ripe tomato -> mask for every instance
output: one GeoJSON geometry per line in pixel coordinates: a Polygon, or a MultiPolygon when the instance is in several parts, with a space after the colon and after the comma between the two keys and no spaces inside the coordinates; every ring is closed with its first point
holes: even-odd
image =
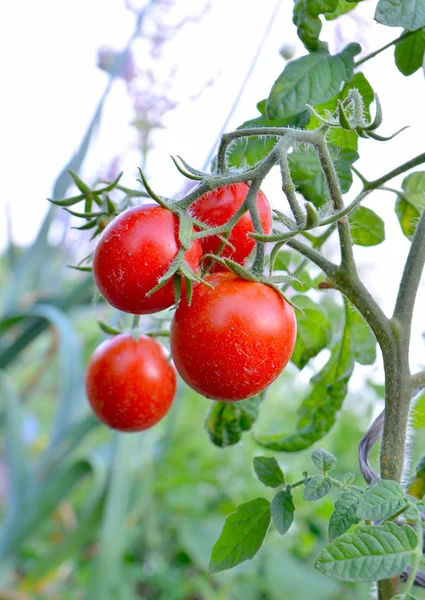
{"type": "Polygon", "coordinates": [[[240,400],[249,398],[263,390],[278,376],[290,359],[296,340],[296,321],[293,309],[273,288],[262,283],[246,281],[229,272],[220,272],[205,277],[214,288],[201,284],[195,286],[190,307],[184,297],[180,301],[173,319],[171,329],[171,351],[178,372],[187,384],[202,395],[215,400],[240,400]]]}
{"type": "Polygon", "coordinates": [[[176,375],[174,369],[167,359],[165,351],[157,341],[145,336],[140,337],[137,341],[129,334],[121,334],[102,343],[96,350],[90,360],[86,374],[86,393],[91,406],[98,419],[113,429],[129,432],[140,431],[151,427],[163,418],[168,411],[174,398],[176,389],[176,375]]]}
{"type": "MultiPolygon", "coordinates": [[[[243,203],[249,189],[246,183],[238,183],[233,185],[218,188],[205,194],[193,203],[190,209],[191,215],[210,226],[218,226],[223,225],[231,219],[243,203]]],[[[253,249],[256,242],[246,234],[255,231],[249,212],[246,212],[233,228],[229,240],[235,248],[235,252],[227,245],[221,254],[222,257],[230,258],[239,264],[243,264],[253,249]]],[[[272,215],[270,205],[264,193],[260,191],[257,196],[256,204],[264,233],[270,234],[272,230],[272,215]]],[[[220,239],[216,236],[210,236],[202,239],[204,253],[216,253],[221,243],[220,239]]],[[[212,270],[217,271],[224,269],[217,262],[212,270]]]]}
{"type": "MultiPolygon", "coordinates": [[[[174,293],[172,280],[149,297],[145,295],[156,286],[160,277],[165,274],[180,248],[178,237],[178,218],[170,211],[157,205],[149,204],[128,209],[113,220],[101,234],[93,258],[93,273],[95,281],[102,295],[111,305],[120,310],[134,314],[146,314],[159,311],[174,305],[174,293]]],[[[196,239],[185,254],[186,261],[194,271],[198,271],[202,254],[202,244],[196,239]]]]}

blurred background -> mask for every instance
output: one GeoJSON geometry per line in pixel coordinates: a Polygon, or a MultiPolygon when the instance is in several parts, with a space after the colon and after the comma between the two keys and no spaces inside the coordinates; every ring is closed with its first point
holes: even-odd
{"type": "MultiPolygon", "coordinates": [[[[178,198],[190,189],[168,156],[179,154],[197,169],[208,169],[221,132],[256,116],[256,103],[266,96],[287,61],[305,53],[292,24],[292,1],[263,0],[260,5],[234,0],[202,0],[197,2],[170,0],[120,0],[28,1],[3,6],[0,33],[4,88],[0,110],[3,175],[0,207],[0,600],[119,600],[248,600],[369,598],[371,586],[333,582],[313,570],[314,557],[327,541],[327,524],[336,497],[305,505],[300,494],[296,495],[297,519],[284,539],[273,531],[256,558],[226,573],[208,576],[209,556],[227,515],[240,503],[268,492],[254,479],[251,457],[263,453],[247,432],[237,445],[223,449],[213,446],[203,425],[210,403],[181,384],[171,413],[159,426],[142,434],[119,435],[98,424],[88,411],[84,391],[84,369],[94,348],[105,338],[95,320],[115,321],[117,314],[102,302],[95,302],[91,276],[68,269],[93,249],[87,232],[74,230],[72,216],[48,204],[46,197],[62,198],[76,193],[66,169],[70,167],[90,185],[124,171],[122,184],[137,189],[137,166],[142,166],[156,192],[178,198]]],[[[373,179],[424,150],[423,71],[406,78],[394,69],[391,49],[365,65],[364,72],[380,96],[384,111],[384,136],[409,123],[412,128],[386,145],[360,139],[359,171],[373,179]]],[[[347,401],[334,429],[320,444],[338,456],[338,475],[353,471],[360,485],[355,447],[374,416],[383,408],[381,357],[372,367],[357,366],[347,401]]],[[[377,248],[355,248],[362,275],[386,312],[390,312],[409,245],[394,214],[394,196],[378,191],[365,203],[385,218],[387,240],[377,248]]],[[[328,359],[326,350],[300,373],[291,364],[267,395],[254,430],[260,434],[294,429],[297,409],[313,372],[328,359]]],[[[402,33],[373,23],[374,2],[364,1],[353,13],[323,26],[332,53],[357,40],[367,54],[402,33]]],[[[309,451],[277,456],[288,480],[294,482],[309,465],[309,451]]],[[[424,367],[424,311],[416,310],[411,370],[424,367]]],[[[410,450],[413,464],[424,444],[425,401],[419,400],[411,425],[417,434],[410,450]]],[[[282,202],[278,177],[271,174],[263,189],[275,208],[282,202]]],[[[337,321],[340,301],[332,292],[320,300],[337,321]]],[[[424,285],[416,306],[425,306],[424,285]]],[[[326,249],[331,257],[336,251],[331,242],[326,249]]]]}

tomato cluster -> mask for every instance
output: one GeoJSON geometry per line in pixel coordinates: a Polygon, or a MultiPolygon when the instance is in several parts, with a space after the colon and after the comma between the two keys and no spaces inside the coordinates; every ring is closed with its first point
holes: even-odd
{"type": "MultiPolygon", "coordinates": [[[[183,292],[172,321],[170,339],[171,354],[177,371],[187,384],[202,395],[215,400],[235,401],[249,398],[262,391],[276,379],[288,362],[295,344],[296,322],[293,309],[274,288],[263,283],[243,279],[215,264],[203,282],[195,285],[190,303],[183,292]]],[[[175,303],[172,280],[153,293],[149,293],[167,271],[180,250],[178,219],[170,210],[157,205],[144,205],[127,210],[109,224],[100,237],[93,259],[93,274],[99,290],[109,303],[122,311],[134,314],[148,314],[166,309],[175,303]]],[[[111,427],[123,431],[139,431],[153,426],[168,412],[175,394],[176,384],[175,371],[158,342],[145,336],[134,338],[128,334],[121,334],[102,344],[92,356],[87,370],[86,385],[88,399],[97,417],[111,427]]],[[[241,183],[211,191],[199,198],[191,207],[192,216],[210,226],[219,226],[229,221],[242,205],[249,187],[241,183]]],[[[229,239],[234,249],[226,246],[220,254],[243,265],[255,245],[248,233],[254,231],[250,213],[246,212],[233,227],[229,239]]],[[[209,236],[200,241],[195,239],[183,257],[194,273],[199,272],[202,255],[218,252],[221,242],[217,236],[209,236]]],[[[271,233],[272,218],[269,204],[264,194],[260,191],[255,202],[264,233],[271,233]]]]}

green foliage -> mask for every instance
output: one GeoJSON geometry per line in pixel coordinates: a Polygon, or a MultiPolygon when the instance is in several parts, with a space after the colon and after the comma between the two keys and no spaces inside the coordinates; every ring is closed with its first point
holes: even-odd
{"type": "Polygon", "coordinates": [[[327,477],[320,475],[315,475],[307,480],[304,489],[303,496],[304,500],[309,501],[316,501],[321,499],[329,493],[332,487],[332,483],[329,477],[327,477]]]}
{"type": "Polygon", "coordinates": [[[382,243],[385,239],[385,230],[384,221],[372,210],[362,206],[358,206],[349,216],[349,219],[353,243],[362,246],[373,246],[382,243]]]}
{"type": "Polygon", "coordinates": [[[400,574],[409,563],[416,548],[418,539],[416,533],[408,525],[398,526],[390,521],[380,526],[358,526],[353,533],[343,534],[324,548],[316,559],[315,566],[320,572],[332,578],[350,581],[375,581],[387,578],[400,574]]]}
{"type": "Polygon", "coordinates": [[[411,75],[421,68],[424,59],[425,49],[425,26],[412,33],[405,31],[404,34],[407,37],[395,45],[394,57],[396,66],[403,75],[407,76],[411,75]]]}
{"type": "Polygon", "coordinates": [[[375,14],[375,20],[384,25],[392,27],[402,27],[409,31],[415,31],[425,25],[425,7],[422,0],[379,0],[375,14]]]}
{"type": "Polygon", "coordinates": [[[255,422],[258,416],[262,395],[258,395],[253,398],[235,403],[223,402],[218,402],[212,403],[206,417],[204,425],[210,439],[216,446],[223,447],[233,445],[239,442],[244,432],[250,430],[255,422]]]}
{"type": "Polygon", "coordinates": [[[402,230],[405,236],[411,240],[416,229],[417,222],[425,206],[425,196],[424,192],[425,186],[425,172],[420,171],[411,174],[404,178],[402,185],[403,194],[398,195],[396,202],[395,209],[402,230]]]}
{"type": "Polygon", "coordinates": [[[336,464],[337,459],[334,455],[327,451],[323,449],[319,448],[320,449],[315,449],[312,453],[312,460],[314,464],[321,472],[326,473],[334,469],[336,464]]]}
{"type": "Polygon", "coordinates": [[[260,482],[269,487],[275,488],[285,483],[284,475],[275,458],[271,457],[260,456],[254,458],[253,464],[255,473],[260,482]]]}
{"type": "Polygon", "coordinates": [[[353,75],[354,63],[354,56],[362,50],[358,44],[354,43],[348,46],[339,54],[331,56],[327,51],[319,50],[289,63],[273,85],[267,103],[267,115],[269,119],[289,118],[303,111],[307,103],[315,105],[329,100],[338,93],[342,83],[350,81],[353,75]]]}
{"type": "Polygon", "coordinates": [[[331,340],[332,336],[332,326],[324,308],[319,304],[314,302],[307,295],[296,295],[293,300],[303,311],[304,314],[299,316],[297,320],[297,338],[295,347],[292,355],[291,360],[299,369],[303,369],[310,359],[316,356],[322,349],[327,347],[331,340]]]}
{"type": "Polygon", "coordinates": [[[344,490],[335,504],[335,508],[330,518],[329,525],[329,541],[332,541],[346,532],[352,526],[357,524],[360,520],[356,513],[358,505],[362,497],[362,492],[354,489],[344,490]]]}
{"type": "Polygon", "coordinates": [[[401,485],[397,482],[389,480],[381,480],[380,482],[365,491],[357,508],[357,516],[362,519],[375,521],[391,517],[408,507],[408,500],[401,485]]]}
{"type": "Polygon", "coordinates": [[[266,500],[262,498],[257,499],[241,504],[236,511],[227,517],[225,523],[223,530],[214,547],[212,552],[210,566],[210,573],[214,573],[231,568],[252,557],[256,554],[262,545],[270,524],[271,515],[270,510],[270,503],[266,500]]]}
{"type": "MultiPolygon", "coordinates": [[[[294,183],[297,187],[299,193],[303,195],[305,199],[313,203],[315,207],[319,208],[329,202],[329,192],[325,177],[318,158],[317,153],[314,149],[298,149],[290,155],[289,162],[294,183]]],[[[330,144],[329,149],[334,159],[335,168],[336,168],[342,192],[345,193],[349,191],[353,180],[351,166],[359,157],[356,151],[346,148],[340,149],[330,144]]]]}
{"type": "Polygon", "coordinates": [[[284,535],[292,525],[294,518],[295,507],[291,490],[289,488],[283,491],[279,491],[274,497],[271,503],[271,514],[274,526],[281,535],[284,535]]]}

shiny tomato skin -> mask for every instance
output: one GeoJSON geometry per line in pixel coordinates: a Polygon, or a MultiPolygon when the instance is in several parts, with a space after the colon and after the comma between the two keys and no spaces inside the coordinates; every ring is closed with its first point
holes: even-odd
{"type": "Polygon", "coordinates": [[[165,351],[157,341],[143,335],[136,341],[130,334],[121,334],[104,342],[96,349],[89,362],[86,374],[86,391],[89,403],[99,420],[113,429],[126,432],[135,432],[150,428],[163,418],[170,408],[176,392],[176,375],[173,367],[168,360],[165,351]]]}
{"type": "Polygon", "coordinates": [[[247,399],[262,391],[274,381],[287,364],[294,348],[296,337],[296,321],[293,308],[271,287],[261,283],[243,280],[228,271],[211,274],[206,279],[214,288],[201,284],[195,286],[190,307],[185,297],[180,300],[172,322],[170,342],[173,359],[178,373],[191,388],[210,399],[230,401],[247,399]]]}
{"type": "MultiPolygon", "coordinates": [[[[244,183],[237,184],[221,187],[206,193],[192,204],[190,211],[193,216],[210,226],[221,226],[231,219],[243,203],[249,189],[248,185],[244,183]]],[[[248,237],[248,233],[253,232],[254,228],[250,214],[246,212],[233,228],[229,240],[235,248],[234,252],[230,247],[226,246],[221,254],[222,257],[229,258],[243,265],[254,247],[255,242],[252,238],[248,237]]],[[[270,234],[272,230],[272,213],[268,200],[261,190],[257,196],[256,204],[264,234],[270,234]]],[[[216,236],[203,237],[203,253],[216,253],[221,243],[220,239],[216,236]]],[[[217,262],[212,270],[217,272],[224,269],[217,262]]]]}
{"type": "MultiPolygon", "coordinates": [[[[163,310],[174,304],[174,290],[172,281],[150,296],[145,295],[157,285],[159,278],[165,274],[180,248],[178,237],[178,218],[170,211],[157,205],[149,204],[128,209],[113,220],[101,234],[93,258],[93,275],[98,288],[109,304],[122,311],[134,314],[147,314],[163,310]]],[[[202,244],[196,239],[185,253],[185,260],[194,271],[198,271],[202,254],[202,244]]]]}

